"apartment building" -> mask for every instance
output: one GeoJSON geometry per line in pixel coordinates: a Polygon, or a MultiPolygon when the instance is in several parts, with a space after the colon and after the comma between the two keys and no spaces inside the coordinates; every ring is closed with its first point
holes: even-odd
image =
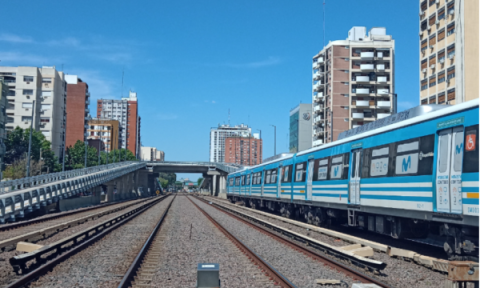
{"type": "Polygon", "coordinates": [[[225,162],[225,139],[233,136],[248,137],[252,136],[251,130],[248,126],[243,124],[234,126],[226,125],[221,125],[219,124],[217,128],[212,128],[210,132],[210,162],[225,162]]]}
{"type": "Polygon", "coordinates": [[[296,153],[301,151],[306,150],[312,147],[312,104],[300,104],[294,108],[290,111],[289,132],[289,153],[296,153]]]}
{"type": "Polygon", "coordinates": [[[9,87],[7,98],[8,103],[6,109],[7,119],[5,127],[6,131],[11,131],[17,126],[24,129],[30,128],[33,120],[33,128],[42,132],[46,139],[51,142],[53,151],[57,157],[62,157],[65,148],[66,100],[66,85],[64,73],[56,70],[55,66],[49,67],[45,66],[41,68],[20,66],[18,67],[0,67],[0,76],[4,76],[4,81],[9,87]],[[33,101],[35,101],[35,107],[33,107],[33,101]]]}
{"type": "Polygon", "coordinates": [[[140,119],[138,112],[138,106],[137,93],[130,91],[128,98],[123,98],[120,100],[113,100],[103,99],[97,100],[97,118],[110,119],[119,120],[121,134],[120,135],[120,147],[131,151],[136,157],[140,157],[140,119]]]}
{"type": "Polygon", "coordinates": [[[262,139],[259,139],[258,134],[255,134],[254,137],[243,137],[237,136],[229,137],[225,138],[225,163],[233,163],[246,166],[250,166],[257,165],[262,163],[263,147],[262,139]]]}
{"type": "Polygon", "coordinates": [[[141,149],[141,160],[144,161],[164,161],[164,152],[160,150],[156,150],[158,149],[154,147],[148,147],[142,146],[141,149]]]}
{"type": "Polygon", "coordinates": [[[121,127],[118,120],[94,118],[87,121],[87,127],[87,140],[94,139],[99,139],[104,143],[104,147],[105,151],[109,153],[120,148],[121,148],[119,143],[121,132],[121,127]]]}
{"type": "Polygon", "coordinates": [[[67,93],[66,114],[67,118],[66,125],[66,147],[74,146],[78,140],[83,141],[87,138],[88,120],[91,118],[89,109],[90,99],[90,93],[88,89],[88,84],[84,82],[76,75],[65,75],[65,80],[67,84],[67,93]]]}
{"type": "Polygon", "coordinates": [[[348,39],[332,41],[317,54],[313,58],[312,90],[313,108],[313,137],[312,146],[317,146],[337,140],[340,132],[389,116],[396,111],[396,101],[394,79],[395,42],[390,35],[386,35],[386,28],[380,27],[371,28],[367,35],[365,27],[353,27],[348,33],[348,39]]]}
{"type": "Polygon", "coordinates": [[[420,71],[420,104],[457,104],[479,97],[479,86],[478,82],[479,76],[479,1],[461,0],[424,0],[419,2],[420,71]]]}
{"type": "Polygon", "coordinates": [[[4,161],[3,161],[6,151],[5,143],[4,143],[6,136],[5,127],[7,116],[6,118],[7,96],[9,92],[9,88],[8,85],[4,82],[3,77],[0,77],[0,180],[3,178],[1,174],[1,171],[3,171],[4,165],[4,161]]]}

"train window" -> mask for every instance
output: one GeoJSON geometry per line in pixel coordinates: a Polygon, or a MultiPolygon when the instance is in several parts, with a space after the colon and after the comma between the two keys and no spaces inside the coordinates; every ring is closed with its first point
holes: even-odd
{"type": "Polygon", "coordinates": [[[329,158],[325,158],[323,159],[319,159],[315,160],[314,166],[314,170],[315,172],[313,176],[313,181],[316,181],[327,180],[329,158]]]}
{"type": "Polygon", "coordinates": [[[247,176],[246,174],[246,185],[249,186],[250,185],[251,177],[252,174],[248,174],[247,176]]]}
{"type": "Polygon", "coordinates": [[[387,145],[386,147],[375,149],[374,147],[372,150],[370,169],[370,176],[372,177],[379,176],[383,176],[387,175],[388,171],[389,163],[389,148],[387,145]]]}
{"type": "Polygon", "coordinates": [[[464,152],[463,169],[463,173],[470,173],[479,172],[479,160],[478,139],[479,125],[470,126],[465,128],[464,152]]]}
{"type": "Polygon", "coordinates": [[[266,173],[265,176],[266,174],[265,179],[265,184],[270,184],[271,182],[271,170],[268,170],[264,173],[266,173]]]}
{"type": "Polygon", "coordinates": [[[257,172],[257,183],[258,185],[263,183],[261,183],[262,181],[262,172],[257,172]]]}
{"type": "Polygon", "coordinates": [[[277,181],[277,169],[272,169],[271,182],[271,183],[275,184],[277,181]]]}
{"type": "MultiPolygon", "coordinates": [[[[434,135],[429,135],[418,138],[407,140],[396,144],[395,166],[395,175],[432,175],[433,160],[434,140],[435,139],[434,135]]],[[[440,169],[447,169],[446,164],[446,160],[448,156],[446,152],[448,142],[448,138],[440,138],[439,156],[441,165],[445,165],[445,167],[440,167],[440,169]]]]}
{"type": "Polygon", "coordinates": [[[303,182],[305,181],[306,171],[306,162],[304,162],[296,164],[295,169],[295,182],[303,182]]]}
{"type": "Polygon", "coordinates": [[[433,171],[433,164],[435,140],[435,135],[431,135],[425,136],[420,138],[420,147],[419,160],[418,175],[431,175],[433,171]]]}
{"type": "Polygon", "coordinates": [[[341,156],[333,156],[332,159],[332,164],[330,168],[330,179],[341,179],[342,177],[343,169],[342,164],[343,166],[343,155],[339,155],[341,156]]]}
{"type": "Polygon", "coordinates": [[[454,171],[459,172],[463,171],[462,170],[463,149],[463,143],[464,139],[463,135],[464,135],[463,131],[454,134],[455,136],[453,149],[456,149],[454,150],[453,167],[454,171]],[[458,146],[458,150],[456,150],[457,148],[458,146]]]}
{"type": "Polygon", "coordinates": [[[282,183],[291,182],[292,174],[292,166],[294,165],[290,165],[283,167],[282,173],[282,183]]]}
{"type": "Polygon", "coordinates": [[[245,175],[241,176],[241,185],[244,186],[245,184],[245,175]]]}
{"type": "Polygon", "coordinates": [[[236,177],[235,180],[235,186],[240,186],[240,177],[236,177]]]}
{"type": "Polygon", "coordinates": [[[232,178],[234,177],[230,178],[229,182],[229,186],[233,186],[234,184],[234,178],[232,178]]]}

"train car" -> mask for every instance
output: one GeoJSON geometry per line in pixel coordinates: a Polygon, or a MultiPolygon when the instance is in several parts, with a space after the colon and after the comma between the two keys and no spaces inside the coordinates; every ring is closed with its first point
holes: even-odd
{"type": "Polygon", "coordinates": [[[444,240],[443,246],[451,258],[466,259],[473,254],[478,260],[479,188],[479,153],[478,146],[479,120],[478,99],[453,106],[425,105],[379,120],[374,126],[383,123],[392,123],[375,129],[362,131],[358,128],[343,139],[229,174],[229,179],[238,179],[238,181],[228,181],[228,198],[234,201],[244,201],[249,207],[270,209],[286,217],[297,217],[316,225],[342,223],[398,238],[424,238],[432,234],[440,235],[444,240]],[[251,195],[234,194],[231,185],[239,191],[244,184],[239,179],[252,174],[251,195]]]}

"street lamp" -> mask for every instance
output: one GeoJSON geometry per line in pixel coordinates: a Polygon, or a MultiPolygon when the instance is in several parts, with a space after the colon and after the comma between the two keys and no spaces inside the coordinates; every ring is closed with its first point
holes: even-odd
{"type": "Polygon", "coordinates": [[[274,127],[274,157],[276,154],[276,126],[272,124],[270,125],[274,127]]]}
{"type": "Polygon", "coordinates": [[[29,137],[28,153],[27,158],[27,162],[26,177],[29,177],[30,175],[30,164],[31,150],[32,134],[33,128],[33,124],[35,105],[35,101],[33,101],[32,104],[32,110],[31,123],[29,137]]]}

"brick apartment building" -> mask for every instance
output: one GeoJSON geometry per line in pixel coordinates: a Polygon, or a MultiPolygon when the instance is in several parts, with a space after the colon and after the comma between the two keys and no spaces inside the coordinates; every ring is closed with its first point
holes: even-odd
{"type": "Polygon", "coordinates": [[[246,166],[250,166],[257,165],[262,163],[262,156],[263,149],[262,144],[262,140],[255,137],[241,137],[237,136],[235,137],[229,137],[225,138],[225,153],[224,158],[226,163],[233,163],[246,166]]]}
{"type": "Polygon", "coordinates": [[[66,118],[67,116],[66,125],[66,147],[74,146],[77,140],[84,141],[86,137],[88,120],[90,116],[89,111],[90,95],[87,83],[82,81],[77,75],[66,75],[65,78],[67,85],[66,118]]]}
{"type": "Polygon", "coordinates": [[[129,91],[129,98],[123,98],[120,100],[113,100],[103,99],[97,100],[97,118],[106,119],[111,119],[119,121],[120,127],[120,148],[125,148],[131,151],[137,158],[141,158],[140,145],[141,141],[140,134],[140,121],[141,119],[138,113],[138,108],[137,93],[129,91]]]}

